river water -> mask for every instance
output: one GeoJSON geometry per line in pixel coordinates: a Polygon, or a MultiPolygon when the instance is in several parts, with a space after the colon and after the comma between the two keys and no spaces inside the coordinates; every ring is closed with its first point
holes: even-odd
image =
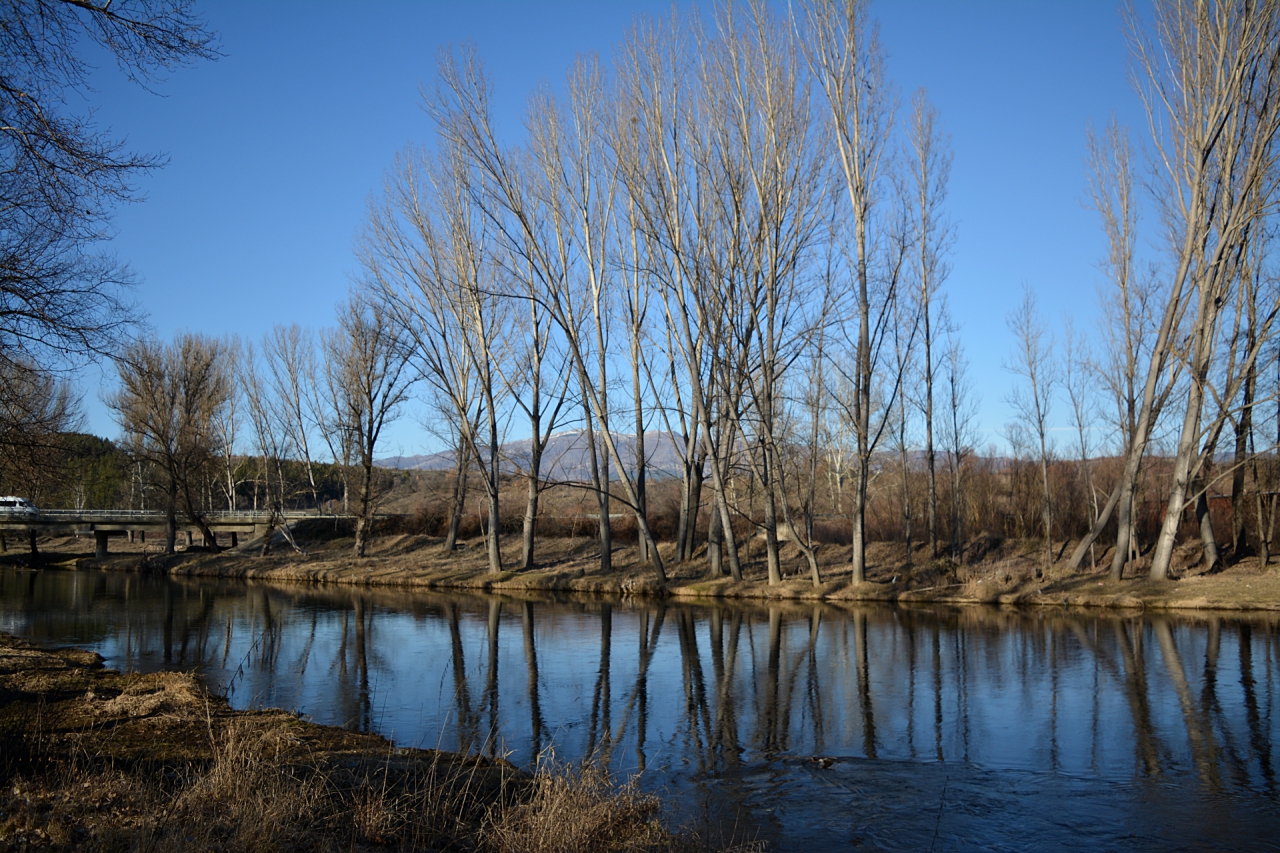
{"type": "Polygon", "coordinates": [[[1280,728],[1280,617],[1214,614],[1148,615],[1040,609],[679,603],[543,597],[538,599],[247,583],[96,572],[2,570],[0,574],[0,630],[45,643],[92,648],[121,670],[194,669],[238,707],[283,707],[322,723],[379,731],[402,745],[494,752],[526,767],[549,749],[562,761],[593,754],[669,799],[682,817],[786,850],[1280,850],[1280,803],[1275,766],[1280,728]]]}

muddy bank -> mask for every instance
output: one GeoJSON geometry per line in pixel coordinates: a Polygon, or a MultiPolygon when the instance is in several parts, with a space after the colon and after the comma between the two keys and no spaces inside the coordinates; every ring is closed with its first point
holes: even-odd
{"type": "Polygon", "coordinates": [[[598,768],[541,766],[527,773],[504,761],[434,750],[398,748],[380,736],[313,724],[281,710],[233,711],[188,673],[129,674],[104,669],[97,654],[71,649],[44,650],[0,633],[0,850],[477,850],[552,849],[633,850],[750,850],[759,848],[710,845],[690,832],[670,830],[662,820],[661,802],[629,785],[618,785],[598,768]]]}
{"type": "MultiPolygon", "coordinates": [[[[710,577],[705,556],[679,565],[665,552],[668,580],[660,584],[650,566],[635,563],[631,548],[621,547],[614,553],[614,571],[602,576],[593,539],[550,539],[540,548],[538,569],[489,573],[482,541],[469,542],[450,555],[431,537],[404,535],[379,537],[364,561],[350,556],[350,541],[319,526],[297,530],[298,551],[279,544],[265,557],[258,542],[216,554],[194,549],[168,556],[128,546],[104,560],[92,559],[83,540],[62,540],[46,544],[46,566],[164,572],[172,575],[265,580],[274,582],[512,593],[557,592],[618,596],[853,602],[979,604],[1157,609],[1280,610],[1280,571],[1249,558],[1219,573],[1200,572],[1193,563],[1199,548],[1193,543],[1178,554],[1178,579],[1152,583],[1140,575],[1146,570],[1139,564],[1124,580],[1111,581],[1103,569],[1068,572],[1061,558],[1047,569],[1040,568],[1044,548],[1039,543],[983,538],[969,545],[970,562],[960,565],[929,559],[921,547],[908,563],[904,547],[891,543],[871,543],[867,582],[850,583],[846,549],[824,553],[823,584],[815,589],[798,554],[783,551],[784,582],[768,585],[759,548],[745,547],[744,581],[710,577]]],[[[513,538],[503,540],[504,559],[509,567],[517,563],[519,543],[513,538]]],[[[1057,554],[1068,552],[1067,543],[1054,543],[1057,554]]]]}

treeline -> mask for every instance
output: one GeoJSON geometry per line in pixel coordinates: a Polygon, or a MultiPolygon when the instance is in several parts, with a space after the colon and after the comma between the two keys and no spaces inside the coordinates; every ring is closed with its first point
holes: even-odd
{"type": "MultiPolygon", "coordinates": [[[[974,396],[965,377],[966,360],[941,293],[954,234],[943,209],[951,161],[948,141],[923,91],[902,109],[865,3],[810,2],[779,9],[751,2],[638,23],[617,50],[611,72],[589,57],[576,63],[560,92],[545,86],[532,93],[519,140],[499,135],[483,65],[470,49],[444,53],[425,106],[436,128],[433,148],[405,150],[389,173],[360,242],[366,299],[406,331],[407,353],[455,447],[457,483],[477,474],[494,530],[501,524],[499,448],[509,418],[528,434],[522,566],[532,566],[542,477],[541,454],[555,428],[571,417],[587,432],[603,567],[609,568],[612,508],[634,514],[642,559],[665,575],[649,516],[643,434],[657,428],[675,436],[683,470],[676,561],[690,558],[699,506],[709,507],[707,542],[712,571],[739,576],[742,527],[764,536],[769,581],[780,580],[780,541],[795,542],[818,583],[817,530],[824,509],[848,525],[853,580],[863,580],[869,525],[877,523],[960,554],[964,536],[994,527],[1042,538],[1047,565],[1057,537],[1083,534],[1069,561],[1075,567],[1108,535],[1114,576],[1149,546],[1151,576],[1165,577],[1186,509],[1194,508],[1210,566],[1221,561],[1209,503],[1229,483],[1234,556],[1245,553],[1246,493],[1256,505],[1255,543],[1268,550],[1274,506],[1263,461],[1273,450],[1268,377],[1277,368],[1272,325],[1280,303],[1268,251],[1275,225],[1280,29],[1278,3],[1156,3],[1153,28],[1129,14],[1136,76],[1151,129],[1144,163],[1131,153],[1130,132],[1114,123],[1090,136],[1088,193],[1108,241],[1102,327],[1092,348],[1069,328],[1059,348],[1028,295],[1010,314],[1014,461],[999,471],[977,464],[974,396]],[[1158,211],[1159,254],[1141,257],[1138,210],[1158,211]],[[1078,441],[1054,442],[1065,396],[1078,441]],[[884,460],[898,453],[898,506],[883,514],[893,467],[884,460]],[[624,458],[614,439],[623,432],[639,437],[637,459],[624,458]],[[840,484],[826,499],[823,478],[840,484]],[[1155,513],[1158,530],[1140,528],[1155,513]]],[[[502,569],[502,554],[490,537],[490,568],[502,569]]]]}
{"type": "Polygon", "coordinates": [[[1138,146],[1118,123],[1089,134],[1087,194],[1107,240],[1101,322],[1091,341],[1068,326],[1057,341],[1028,294],[1009,314],[1013,409],[1006,459],[978,453],[977,402],[958,331],[947,315],[945,285],[955,233],[945,209],[952,154],[940,118],[922,90],[901,105],[866,3],[817,0],[777,8],[750,1],[638,21],[616,50],[612,67],[580,58],[561,87],[534,90],[518,138],[500,135],[483,64],[470,48],[443,52],[425,103],[435,138],[398,156],[358,238],[362,277],[330,331],[277,327],[258,345],[193,335],[131,344],[119,355],[120,387],[110,395],[129,455],[156,470],[164,507],[196,517],[220,491],[234,502],[239,456],[263,459],[263,505],[281,509],[301,492],[320,503],[317,465],[334,465],[357,522],[356,554],[363,554],[379,489],[374,457],[384,428],[414,393],[428,405],[427,425],[453,454],[444,547],[452,549],[471,502],[482,501],[490,570],[504,569],[498,533],[520,518],[520,568],[533,568],[547,489],[574,488],[592,499],[602,570],[609,571],[619,514],[633,522],[639,559],[665,580],[667,561],[689,561],[704,542],[711,572],[741,578],[746,537],[761,536],[769,582],[782,580],[781,543],[793,542],[815,583],[821,582],[818,548],[847,541],[853,581],[865,579],[867,540],[878,536],[925,543],[929,558],[964,559],[965,542],[979,534],[1041,538],[1045,567],[1059,557],[1053,543],[1078,538],[1068,564],[1110,559],[1113,577],[1147,553],[1151,577],[1166,577],[1184,521],[1199,533],[1208,565],[1272,548],[1280,370],[1274,332],[1280,289],[1270,255],[1280,178],[1280,2],[1156,0],[1151,25],[1128,12],[1134,71],[1151,135],[1138,146]],[[590,476],[573,484],[554,483],[546,453],[555,431],[583,429],[590,476]],[[673,437],[679,486],[655,485],[645,434],[673,437]],[[674,547],[661,552],[655,521],[674,509],[674,547]],[[283,468],[292,458],[307,474],[292,485],[283,468]],[[1154,210],[1155,232],[1141,230],[1139,210],[1154,210]],[[514,437],[523,448],[504,461],[502,445],[514,437]]]}
{"type": "MultiPolygon", "coordinates": [[[[37,448],[11,448],[0,468],[0,491],[29,497],[38,507],[80,509],[164,509],[167,483],[163,473],[143,455],[130,453],[127,445],[84,433],[62,433],[45,437],[37,448]]],[[[268,490],[283,482],[283,509],[345,513],[343,470],[333,463],[313,462],[308,473],[307,463],[294,459],[269,460],[261,456],[232,455],[229,480],[224,467],[214,463],[226,461],[210,453],[195,479],[198,511],[269,509],[268,490]],[[229,495],[225,489],[230,482],[234,491],[229,495]],[[312,477],[317,488],[311,489],[312,477]]],[[[395,477],[392,471],[379,471],[379,482],[390,486],[395,477]]]]}

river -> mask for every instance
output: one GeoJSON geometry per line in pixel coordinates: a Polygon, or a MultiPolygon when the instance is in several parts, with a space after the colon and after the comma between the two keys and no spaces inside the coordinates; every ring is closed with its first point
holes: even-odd
{"type": "Polygon", "coordinates": [[[94,649],[115,669],[194,669],[237,707],[282,707],[319,722],[381,732],[402,745],[498,753],[525,767],[550,752],[564,762],[592,754],[670,800],[680,816],[768,842],[774,850],[1280,850],[1280,801],[1274,764],[1280,735],[1280,616],[1204,613],[1169,615],[1037,608],[837,606],[794,603],[692,603],[564,597],[516,598],[360,588],[268,585],[123,573],[18,570],[0,568],[0,630],[40,642],[94,649]]]}

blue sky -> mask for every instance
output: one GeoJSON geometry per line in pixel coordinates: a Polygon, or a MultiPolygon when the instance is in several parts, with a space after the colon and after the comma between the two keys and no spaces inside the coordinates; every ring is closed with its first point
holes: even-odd
{"type": "MultiPolygon", "coordinates": [[[[182,329],[258,340],[274,323],[329,326],[357,268],[351,248],[367,203],[398,150],[431,137],[419,91],[431,86],[439,47],[473,41],[493,78],[499,119],[515,135],[527,95],[539,80],[560,81],[577,53],[596,52],[606,59],[636,14],[665,15],[665,2],[401,2],[345,4],[277,1],[204,3],[203,14],[220,36],[224,59],[177,71],[152,94],[126,82],[109,66],[95,76],[97,119],[139,151],[165,153],[169,165],[137,182],[146,200],[118,211],[113,248],[141,279],[137,294],[155,334],[165,339],[182,329]]],[[[1002,368],[1013,342],[1004,322],[1026,284],[1035,291],[1046,320],[1058,331],[1065,313],[1085,332],[1093,331],[1104,242],[1095,215],[1083,205],[1087,124],[1103,125],[1112,113],[1141,132],[1139,102],[1128,81],[1127,47],[1117,2],[955,2],[903,0],[875,5],[891,73],[906,103],[916,88],[925,86],[951,136],[955,157],[947,211],[958,229],[947,295],[970,358],[972,382],[982,399],[979,419],[987,441],[996,442],[1011,413],[1005,401],[1014,378],[1002,368]]],[[[113,438],[119,431],[96,396],[113,375],[90,369],[81,376],[90,431],[113,438]]],[[[433,439],[407,416],[391,433],[385,455],[433,450],[433,439]]],[[[1066,405],[1058,404],[1054,421],[1068,426],[1066,405]]]]}

